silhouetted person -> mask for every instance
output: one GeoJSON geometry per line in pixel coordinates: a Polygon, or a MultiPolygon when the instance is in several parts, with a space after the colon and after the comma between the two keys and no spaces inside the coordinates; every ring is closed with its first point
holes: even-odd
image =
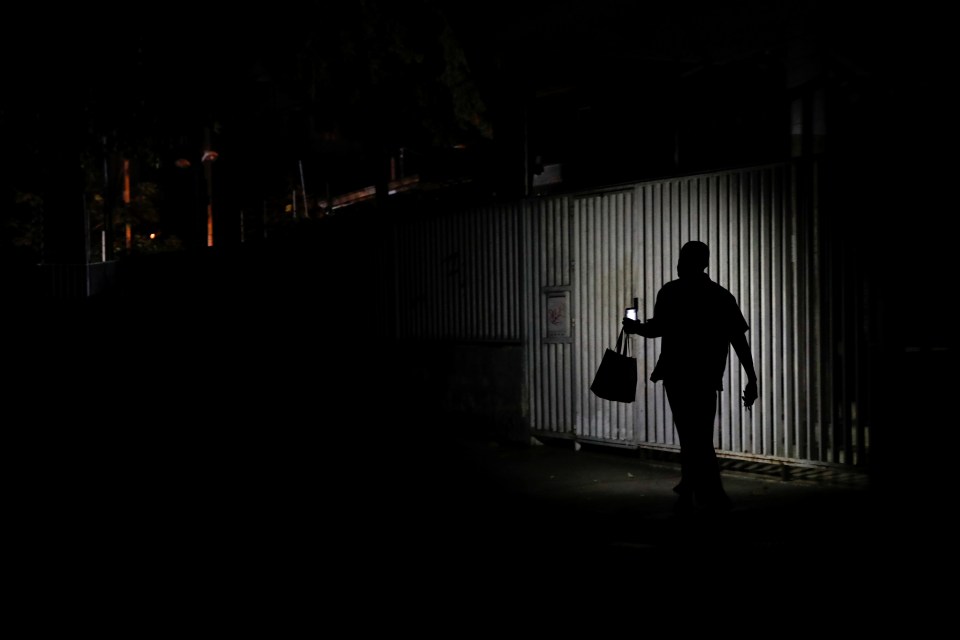
{"type": "Polygon", "coordinates": [[[679,494],[677,512],[688,512],[698,506],[713,511],[727,511],[732,504],[723,487],[713,437],[718,402],[730,344],[734,348],[748,380],[742,395],[744,406],[751,407],[758,396],[757,378],[751,353],[746,337],[749,327],[734,296],[725,288],[711,280],[704,271],[708,265],[709,249],[705,243],[690,240],[682,246],[677,266],[678,278],[665,284],[657,294],[653,317],[645,322],[623,318],[624,332],[649,338],[662,337],[661,354],[649,379],[655,382],[662,380],[672,412],[681,448],[681,481],[674,490],[679,494]]]}

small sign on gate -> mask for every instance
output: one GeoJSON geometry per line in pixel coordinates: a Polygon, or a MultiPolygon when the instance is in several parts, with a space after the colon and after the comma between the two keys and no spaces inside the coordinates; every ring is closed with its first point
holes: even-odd
{"type": "Polygon", "coordinates": [[[570,335],[570,314],[569,291],[555,291],[546,293],[546,330],[545,335],[547,339],[568,338],[570,335]]]}

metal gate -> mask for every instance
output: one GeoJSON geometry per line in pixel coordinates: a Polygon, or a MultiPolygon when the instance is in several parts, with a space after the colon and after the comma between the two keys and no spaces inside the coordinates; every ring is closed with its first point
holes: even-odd
{"type": "Polygon", "coordinates": [[[753,411],[744,410],[738,399],[744,382],[736,355],[731,351],[721,396],[715,445],[725,456],[794,461],[835,461],[830,449],[831,429],[822,423],[819,328],[820,322],[815,219],[798,211],[789,165],[775,165],[640,183],[616,189],[530,201],[525,216],[525,288],[529,314],[526,318],[531,429],[538,433],[620,446],[678,449],[670,411],[662,386],[648,380],[659,353],[659,339],[629,338],[638,362],[640,379],[636,403],[626,404],[599,400],[588,388],[603,352],[615,342],[625,307],[638,297],[641,318],[652,316],[656,293],[664,283],[676,277],[675,267],[680,246],[691,238],[705,241],[712,250],[707,274],[735,294],[750,325],[749,337],[762,393],[753,411]]]}
{"type": "Polygon", "coordinates": [[[855,357],[865,338],[857,305],[835,304],[837,288],[847,291],[853,286],[837,215],[821,224],[815,167],[786,163],[671,178],[579,193],[560,194],[455,211],[449,209],[395,220],[394,251],[397,338],[439,345],[446,363],[413,362],[424,371],[445,370],[450,361],[467,363],[468,370],[445,376],[450,408],[469,411],[496,408],[537,435],[568,438],[630,448],[679,449],[663,387],[648,381],[659,350],[659,339],[629,338],[640,367],[637,401],[627,405],[597,399],[588,388],[605,349],[615,343],[623,311],[637,297],[642,317],[651,317],[658,288],[674,277],[679,248],[690,238],[705,241],[712,250],[707,274],[735,294],[751,328],[748,334],[759,378],[760,398],[752,411],[743,410],[739,398],[744,383],[738,359],[731,349],[719,407],[715,446],[723,457],[778,462],[866,465],[869,451],[869,366],[855,357]]]}

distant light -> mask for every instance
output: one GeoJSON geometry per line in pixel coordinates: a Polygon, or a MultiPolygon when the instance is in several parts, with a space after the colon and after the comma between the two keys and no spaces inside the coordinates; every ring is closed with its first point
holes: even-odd
{"type": "Polygon", "coordinates": [[[210,162],[215,161],[218,157],[218,152],[211,150],[205,150],[202,155],[201,162],[210,162]]]}
{"type": "Polygon", "coordinates": [[[149,237],[151,240],[156,239],[156,233],[151,233],[150,232],[149,237]]]}
{"type": "Polygon", "coordinates": [[[180,158],[175,161],[175,167],[183,169],[190,168],[191,164],[189,160],[185,158],[180,158]]]}

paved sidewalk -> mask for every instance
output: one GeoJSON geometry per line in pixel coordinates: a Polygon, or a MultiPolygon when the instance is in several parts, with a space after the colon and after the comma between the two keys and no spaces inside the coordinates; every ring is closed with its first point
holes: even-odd
{"type": "Polygon", "coordinates": [[[506,520],[525,529],[532,539],[530,547],[565,548],[575,538],[581,551],[660,553],[688,545],[687,532],[710,530],[713,536],[702,540],[702,546],[722,554],[743,550],[776,549],[827,553],[831,548],[829,531],[862,532],[872,527],[876,513],[875,497],[867,478],[841,474],[821,474],[818,479],[783,479],[770,473],[724,470],[725,486],[734,503],[733,511],[719,516],[697,513],[685,518],[674,514],[673,507],[676,497],[672,490],[679,479],[679,465],[672,461],[646,458],[634,451],[621,451],[597,446],[576,448],[572,442],[557,442],[528,447],[479,441],[465,441],[452,445],[451,460],[457,466],[444,472],[457,478],[465,498],[456,500],[461,511],[486,515],[493,522],[506,520]]]}

